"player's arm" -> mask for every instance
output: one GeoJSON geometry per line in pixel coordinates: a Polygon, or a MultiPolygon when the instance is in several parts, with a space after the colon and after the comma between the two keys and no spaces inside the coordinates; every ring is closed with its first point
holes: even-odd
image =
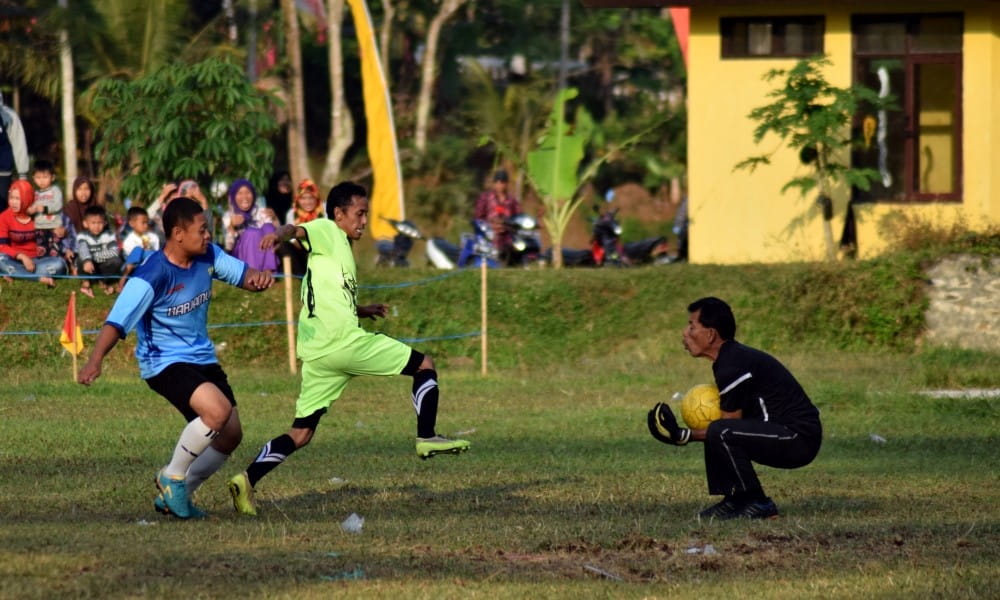
{"type": "Polygon", "coordinates": [[[273,274],[269,271],[263,271],[247,267],[246,272],[240,287],[245,290],[257,292],[264,291],[273,285],[274,281],[273,274]]]}
{"type": "Polygon", "coordinates": [[[389,307],[385,304],[378,303],[370,305],[362,306],[357,306],[357,314],[359,318],[370,318],[374,320],[378,317],[385,318],[389,307]]]}
{"type": "Polygon", "coordinates": [[[305,229],[299,226],[292,224],[286,224],[277,228],[274,233],[264,235],[261,239],[260,249],[267,250],[279,244],[294,239],[303,239],[307,237],[307,233],[305,229]]]}
{"type": "Polygon", "coordinates": [[[87,362],[82,368],[78,375],[78,382],[84,385],[88,386],[101,375],[103,359],[113,348],[121,337],[121,331],[117,326],[110,323],[105,323],[99,333],[93,349],[87,362]]]}

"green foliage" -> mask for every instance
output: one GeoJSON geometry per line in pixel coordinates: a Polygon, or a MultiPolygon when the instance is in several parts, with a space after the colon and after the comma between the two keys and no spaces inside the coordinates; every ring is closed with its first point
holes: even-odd
{"type": "MultiPolygon", "coordinates": [[[[849,165],[850,124],[860,102],[865,102],[877,107],[886,107],[892,102],[892,98],[880,98],[877,92],[862,86],[839,88],[828,83],[821,70],[832,65],[830,59],[820,56],[799,60],[791,70],[775,69],[765,74],[764,79],[769,82],[781,79],[781,85],[767,94],[774,102],[751,111],[749,118],[758,123],[754,131],[754,141],[758,143],[767,135],[772,134],[798,153],[802,162],[810,166],[813,173],[808,177],[795,177],[785,184],[782,191],[796,187],[803,196],[817,187],[822,195],[829,196],[836,185],[841,183],[867,190],[878,175],[877,170],[853,168],[849,165]]],[[[754,170],[757,166],[769,164],[773,152],[749,158],[737,164],[736,168],[754,170]]]]}
{"type": "Polygon", "coordinates": [[[99,120],[100,142],[97,149],[105,168],[119,168],[124,175],[122,195],[138,200],[148,198],[166,181],[182,178],[232,179],[246,177],[262,190],[273,163],[274,150],[267,137],[276,130],[276,123],[268,112],[266,100],[250,84],[239,67],[223,59],[210,58],[191,65],[172,64],[133,81],[105,80],[99,84],[94,96],[93,111],[99,120]]]}
{"type": "Polygon", "coordinates": [[[467,137],[454,135],[441,135],[429,139],[427,149],[423,154],[411,153],[406,161],[405,170],[408,174],[405,192],[407,203],[407,216],[416,219],[426,235],[439,235],[447,233],[453,219],[462,219],[471,215],[470,195],[477,187],[471,170],[462,166],[474,146],[467,137]]]}

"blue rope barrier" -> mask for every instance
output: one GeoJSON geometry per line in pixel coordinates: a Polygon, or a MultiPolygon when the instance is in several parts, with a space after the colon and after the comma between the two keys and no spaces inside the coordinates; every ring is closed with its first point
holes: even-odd
{"type": "MultiPolygon", "coordinates": [[[[396,338],[405,343],[416,343],[432,341],[441,341],[481,336],[481,331],[475,331],[466,333],[452,334],[419,338],[396,338]]],[[[287,325],[288,321],[260,321],[262,322],[238,323],[210,324],[206,327],[210,329],[234,328],[287,325]]],[[[0,331],[0,336],[56,335],[60,335],[62,331],[0,331]]],[[[83,335],[95,335],[99,333],[100,329],[89,329],[81,331],[83,335]]],[[[297,320],[294,324],[298,324],[297,320]]]]}

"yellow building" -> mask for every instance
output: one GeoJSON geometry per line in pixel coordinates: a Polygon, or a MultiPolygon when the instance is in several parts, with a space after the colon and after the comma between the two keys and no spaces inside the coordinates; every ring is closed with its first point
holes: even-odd
{"type": "Polygon", "coordinates": [[[869,193],[841,188],[834,193],[832,226],[836,243],[841,239],[849,204],[855,217],[858,257],[872,257],[885,249],[900,225],[898,216],[943,227],[959,223],[975,230],[1000,225],[1000,2],[989,0],[913,1],[798,1],[748,2],[732,0],[674,2],[593,0],[589,6],[690,6],[690,34],[688,45],[688,181],[690,224],[690,260],[694,263],[737,263],[824,259],[825,251],[822,214],[814,193],[804,199],[795,188],[782,194],[781,189],[791,178],[810,174],[794,151],[783,149],[772,156],[772,162],[751,172],[733,167],[750,156],[770,152],[781,144],[776,137],[753,144],[754,122],[746,117],[752,109],[770,103],[767,94],[776,85],[761,78],[770,69],[789,69],[802,57],[823,52],[833,63],[824,73],[831,84],[844,87],[856,83],[896,96],[897,110],[857,117],[866,143],[849,157],[853,165],[876,168],[881,176],[869,193]]]}

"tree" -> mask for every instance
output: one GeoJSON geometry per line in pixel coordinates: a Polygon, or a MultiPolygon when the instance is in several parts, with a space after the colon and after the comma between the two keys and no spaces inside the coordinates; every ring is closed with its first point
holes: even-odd
{"type": "Polygon", "coordinates": [[[327,22],[329,34],[328,52],[331,98],[330,116],[331,122],[327,154],[321,180],[324,185],[332,186],[338,178],[345,155],[353,142],[354,134],[353,120],[345,99],[344,88],[344,71],[343,50],[340,32],[344,14],[344,0],[327,0],[327,22]]]}
{"type": "Polygon", "coordinates": [[[93,112],[102,116],[98,126],[100,139],[97,150],[105,169],[118,169],[124,177],[121,188],[122,194],[140,202],[156,194],[164,182],[180,178],[232,179],[246,176],[261,190],[271,169],[274,150],[267,138],[276,130],[275,120],[268,114],[265,100],[252,86],[239,66],[216,57],[191,65],[173,64],[132,81],[104,80],[95,91],[93,112]]]}
{"type": "Polygon", "coordinates": [[[426,37],[426,44],[422,59],[422,63],[420,89],[417,102],[415,136],[414,144],[418,152],[422,153],[426,150],[428,129],[432,98],[432,92],[437,80],[437,49],[443,26],[466,0],[441,0],[440,8],[429,25],[426,37]]]}
{"type": "Polygon", "coordinates": [[[290,95],[288,106],[288,129],[287,138],[288,142],[289,164],[292,179],[296,183],[310,176],[307,152],[306,139],[302,62],[298,17],[295,0],[281,0],[282,17],[284,25],[285,45],[288,61],[288,75],[290,95]]]}
{"type": "Polygon", "coordinates": [[[582,105],[576,107],[572,124],[567,122],[565,116],[567,102],[577,97],[579,91],[574,88],[567,88],[557,93],[555,102],[545,129],[541,135],[535,148],[528,153],[526,162],[522,164],[520,158],[512,149],[496,139],[484,137],[483,141],[493,142],[508,158],[520,166],[537,192],[545,209],[543,220],[552,242],[553,267],[562,268],[562,239],[570,219],[585,198],[579,192],[584,185],[593,179],[601,166],[625,148],[632,145],[662,123],[657,124],[632,136],[597,158],[592,159],[582,171],[579,167],[585,156],[597,127],[589,113],[582,105]]]}
{"type": "MultiPolygon", "coordinates": [[[[757,144],[768,134],[776,135],[784,145],[796,151],[802,163],[812,169],[808,176],[794,177],[783,186],[782,193],[796,187],[804,198],[814,187],[818,192],[817,202],[822,209],[824,238],[827,260],[833,260],[836,255],[831,222],[833,213],[832,198],[835,188],[844,184],[866,190],[880,177],[876,169],[850,167],[848,150],[852,144],[850,124],[861,101],[876,107],[889,107],[892,98],[880,98],[874,90],[861,86],[842,88],[831,85],[821,71],[832,64],[826,57],[817,56],[800,60],[791,70],[774,69],[764,75],[765,81],[783,80],[783,84],[767,94],[774,102],[751,111],[749,118],[759,123],[754,131],[754,140],[757,144]]],[[[767,165],[781,146],[771,152],[748,158],[736,165],[735,169],[747,169],[752,173],[759,165],[767,165]]]]}
{"type": "MultiPolygon", "coordinates": [[[[69,42],[68,28],[64,24],[59,30],[60,66],[61,98],[61,106],[65,178],[70,185],[77,178],[77,145],[75,99],[75,81],[72,49],[69,42]]],[[[68,8],[68,0],[59,0],[59,7],[65,12],[68,8]]]]}

